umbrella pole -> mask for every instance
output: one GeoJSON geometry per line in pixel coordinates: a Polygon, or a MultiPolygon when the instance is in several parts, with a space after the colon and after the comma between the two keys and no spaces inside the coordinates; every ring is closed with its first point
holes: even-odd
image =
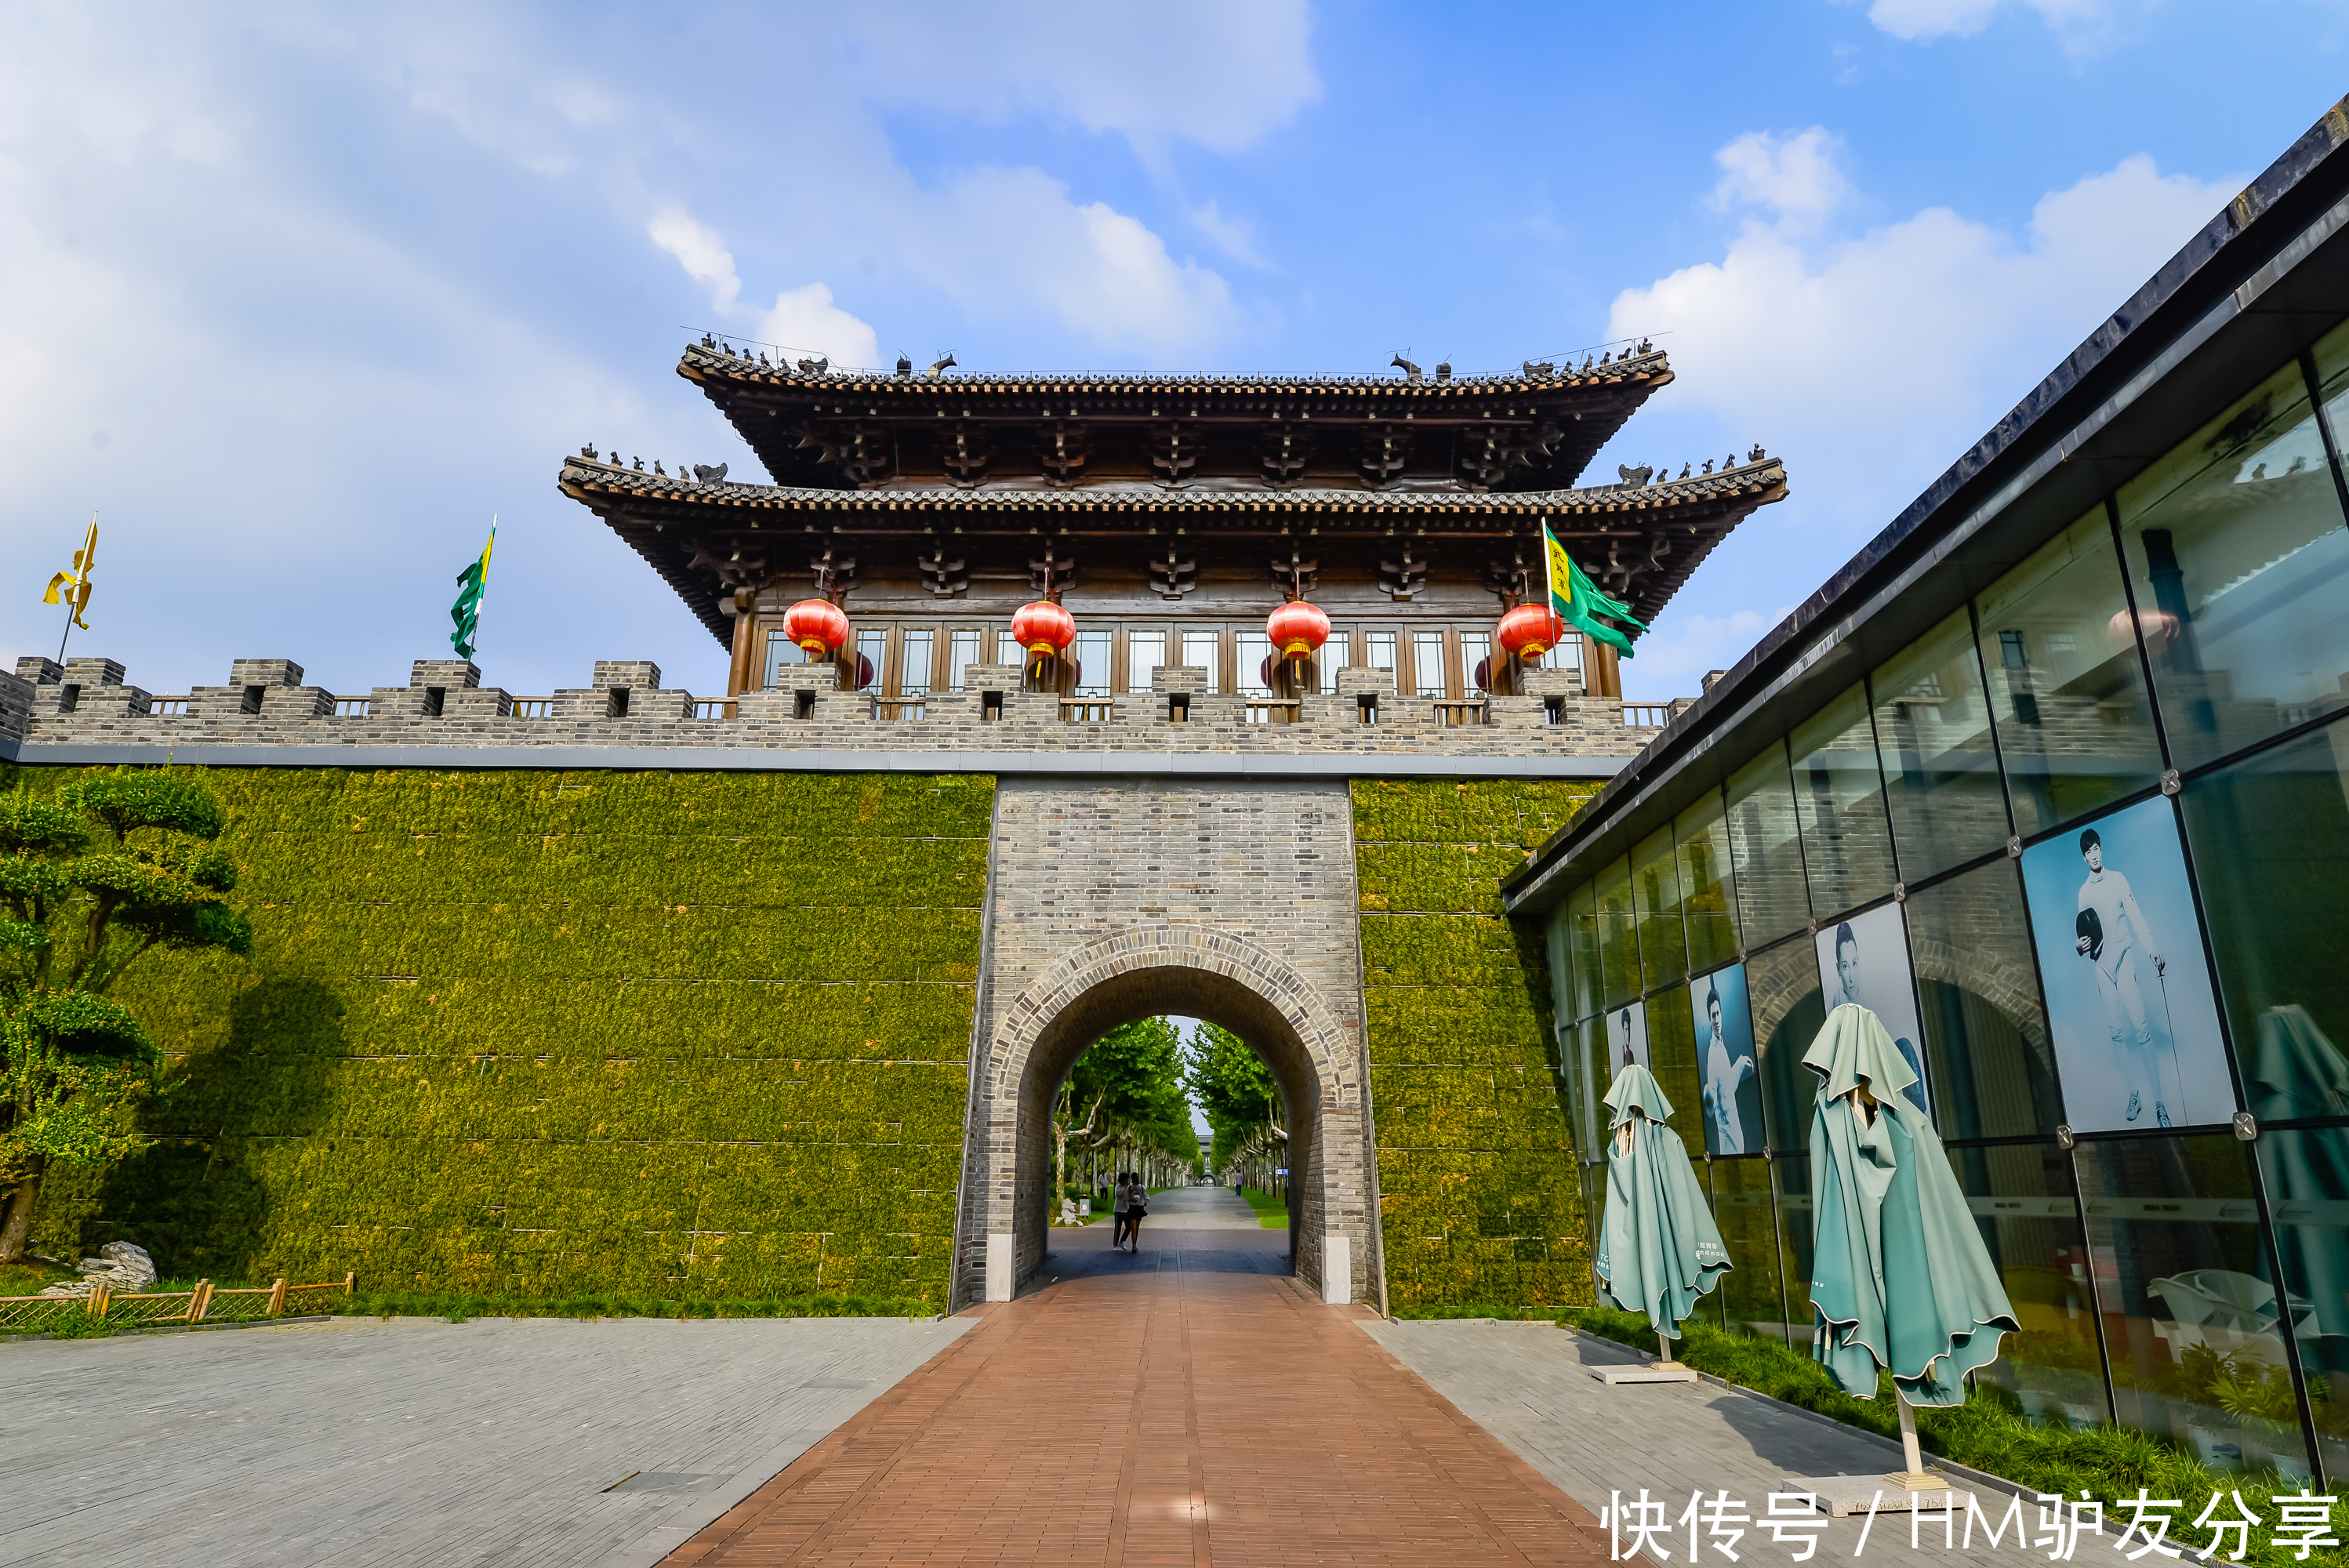
{"type": "Polygon", "coordinates": [[[1925,1490],[1934,1485],[1932,1479],[1924,1470],[1912,1406],[1899,1394],[1896,1386],[1895,1394],[1899,1434],[1906,1469],[1904,1472],[1886,1476],[1887,1480],[1911,1491],[1925,1490]]]}
{"type": "Polygon", "coordinates": [[[1660,1326],[1657,1330],[1659,1344],[1659,1358],[1652,1366],[1652,1370],[1666,1371],[1679,1370],[1681,1366],[1673,1359],[1672,1351],[1673,1342],[1677,1336],[1660,1326]]]}

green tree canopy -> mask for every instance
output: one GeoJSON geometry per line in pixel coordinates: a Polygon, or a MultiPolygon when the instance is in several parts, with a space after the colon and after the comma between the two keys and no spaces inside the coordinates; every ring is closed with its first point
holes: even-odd
{"type": "Polygon", "coordinates": [[[1196,1144],[1185,1092],[1181,1036],[1165,1017],[1152,1017],[1120,1026],[1089,1047],[1073,1067],[1062,1093],[1080,1121],[1098,1097],[1102,1105],[1102,1122],[1117,1146],[1153,1150],[1188,1164],[1196,1161],[1196,1144]]]}
{"type": "Polygon", "coordinates": [[[1280,1107],[1279,1091],[1270,1070],[1243,1039],[1216,1025],[1202,1020],[1190,1037],[1184,1082],[1206,1119],[1214,1137],[1210,1162],[1220,1170],[1249,1135],[1278,1117],[1280,1107]]]}
{"type": "Polygon", "coordinates": [[[225,900],[238,881],[236,866],[215,844],[225,816],[207,789],[183,775],[123,769],[70,783],[53,797],[34,793],[16,776],[0,781],[0,1186],[11,1190],[5,1220],[0,1220],[0,1263],[22,1258],[43,1174],[52,1161],[93,1161],[119,1156],[132,1145],[126,1111],[152,1087],[160,1057],[132,1011],[103,995],[131,964],[157,948],[220,948],[242,955],[252,951],[251,926],[225,900]]]}

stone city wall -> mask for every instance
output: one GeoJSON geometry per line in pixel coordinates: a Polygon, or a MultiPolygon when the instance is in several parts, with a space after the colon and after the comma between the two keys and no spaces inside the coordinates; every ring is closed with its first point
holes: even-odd
{"type": "Polygon", "coordinates": [[[596,661],[590,686],[529,699],[481,685],[478,667],[463,660],[416,660],[409,685],[346,696],[305,682],[303,667],[289,660],[235,660],[226,684],[165,699],[127,681],[124,667],[111,659],[22,657],[15,675],[0,674],[0,740],[27,747],[289,746],[352,748],[617,748],[690,750],[936,751],[1488,758],[1628,758],[1660,731],[1625,723],[1625,704],[1583,695],[1574,671],[1529,671],[1527,694],[1487,698],[1478,724],[1474,710],[1395,693],[1391,671],[1342,671],[1338,692],[1300,698],[1294,714],[1264,699],[1205,691],[1206,671],[1175,665],[1156,670],[1151,693],[1081,701],[1023,690],[1020,665],[968,665],[965,691],[935,695],[913,706],[840,688],[833,666],[800,666],[790,686],[746,693],[724,704],[661,686],[659,666],[647,661],[596,661]]]}

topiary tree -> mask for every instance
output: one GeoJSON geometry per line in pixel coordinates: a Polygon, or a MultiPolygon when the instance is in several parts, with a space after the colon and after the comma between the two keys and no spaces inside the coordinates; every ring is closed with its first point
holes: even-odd
{"type": "Polygon", "coordinates": [[[56,1162],[82,1163],[118,1158],[134,1145],[127,1111],[152,1089],[160,1056],[131,1010],[104,995],[133,964],[157,948],[252,950],[250,923],[224,901],[237,881],[236,866],[215,844],[225,815],[207,789],[184,776],[123,769],[67,783],[51,798],[16,786],[0,794],[0,1188],[9,1194],[0,1226],[0,1264],[24,1257],[44,1175],[56,1162]]]}

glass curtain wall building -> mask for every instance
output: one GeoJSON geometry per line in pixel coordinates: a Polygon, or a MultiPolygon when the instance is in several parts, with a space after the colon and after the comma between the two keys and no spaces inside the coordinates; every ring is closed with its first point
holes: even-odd
{"type": "Polygon", "coordinates": [[[2219,1469],[2269,1467],[2337,1485],[2349,1478],[2349,160],[2337,108],[1896,523],[1723,680],[1507,884],[1511,914],[1544,923],[1556,1005],[1557,1066],[1597,1233],[1607,1085],[1626,1059],[1648,1065],[1671,1099],[1736,1266],[1700,1310],[1722,1323],[1803,1343],[1811,1332],[1808,1127],[1817,1079],[1799,1064],[1831,1006],[1852,1000],[1876,1010],[1922,1079],[1913,1094],[1934,1120],[2023,1326],[1984,1373],[2034,1418],[2082,1426],[2110,1421],[2168,1437],[2219,1469]]]}

